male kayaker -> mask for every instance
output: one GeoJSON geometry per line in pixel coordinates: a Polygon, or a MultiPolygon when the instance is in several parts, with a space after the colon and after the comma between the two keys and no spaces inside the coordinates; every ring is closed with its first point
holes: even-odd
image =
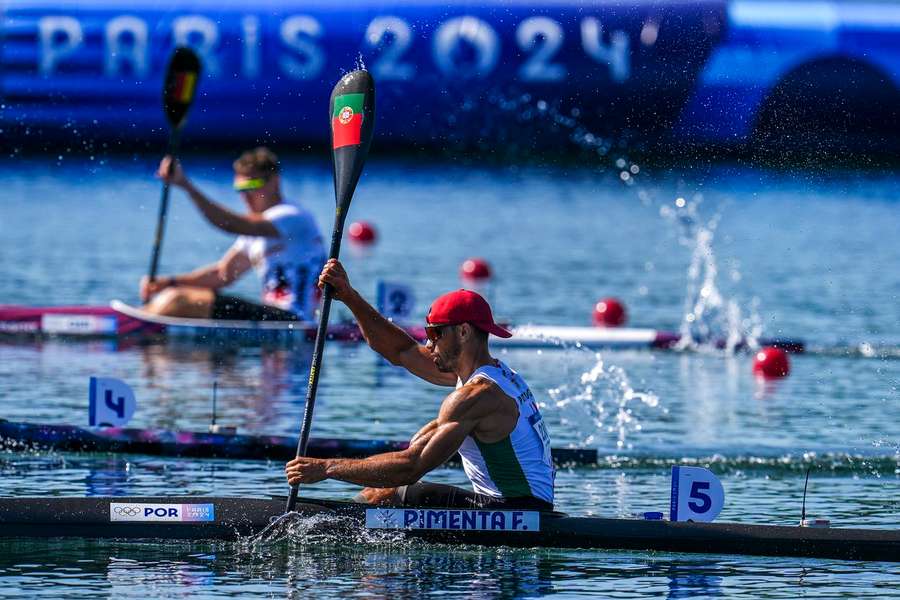
{"type": "Polygon", "coordinates": [[[146,276],[141,281],[140,296],[146,303],[144,309],[155,314],[171,316],[239,320],[313,320],[318,297],[316,280],[326,257],[321,234],[309,210],[283,201],[280,185],[279,163],[275,154],[264,146],[243,153],[233,164],[235,190],[240,193],[247,209],[246,214],[239,214],[211,200],[188,179],[179,163],[171,165],[172,157],[166,156],[159,165],[158,177],[186,191],[196,206],[211,224],[226,232],[240,235],[236,241],[217,262],[184,274],[161,276],[150,282],[146,276]],[[218,292],[233,282],[254,266],[263,284],[261,304],[218,292]]]}
{"type": "Polygon", "coordinates": [[[333,259],[327,262],[319,278],[319,287],[327,283],[334,287],[335,298],[345,303],[354,314],[368,344],[389,361],[434,384],[457,388],[442,401],[438,416],[414,435],[407,450],[358,459],[319,459],[300,457],[288,462],[285,469],[289,483],[313,483],[330,478],[366,486],[356,500],[373,504],[434,507],[553,509],[554,475],[549,437],[535,399],[523,378],[489,353],[488,336],[511,337],[511,333],[494,322],[489,304],[476,292],[460,290],[439,296],[432,305],[426,319],[427,344],[421,346],[405,331],[379,314],[351,285],[342,264],[333,259]],[[473,486],[473,490],[419,480],[430,471],[441,466],[458,451],[465,471],[473,486]]]}

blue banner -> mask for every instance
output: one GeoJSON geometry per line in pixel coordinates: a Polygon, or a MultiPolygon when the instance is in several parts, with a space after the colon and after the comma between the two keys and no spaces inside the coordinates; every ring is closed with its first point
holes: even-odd
{"type": "MultiPolygon", "coordinates": [[[[457,143],[495,148],[510,144],[528,144],[540,135],[539,124],[581,134],[590,144],[595,134],[623,144],[635,140],[737,144],[747,142],[768,115],[785,114],[771,100],[828,107],[844,101],[838,94],[861,99],[847,111],[882,111],[865,103],[875,98],[885,106],[897,105],[900,78],[900,8],[896,3],[776,2],[749,0],[694,2],[605,2],[526,0],[480,3],[422,1],[394,3],[359,0],[349,3],[289,0],[251,3],[203,0],[115,2],[111,0],[57,1],[20,0],[3,8],[0,62],[0,127],[35,139],[62,139],[78,150],[78,142],[158,149],[167,135],[161,104],[162,77],[173,47],[187,44],[199,53],[204,68],[185,137],[188,143],[225,141],[299,145],[325,142],[328,137],[327,100],[340,74],[364,64],[377,80],[377,144],[440,148],[457,143]],[[787,81],[794,96],[776,93],[787,81]]],[[[825,112],[818,117],[827,125],[835,116],[825,112]]]]}
{"type": "Polygon", "coordinates": [[[19,2],[7,8],[3,23],[2,84],[5,122],[28,126],[36,133],[111,138],[127,143],[164,139],[165,123],[160,105],[162,79],[167,59],[176,45],[190,45],[200,55],[204,69],[197,99],[189,117],[190,139],[318,142],[328,138],[327,102],[330,90],[341,74],[363,63],[374,75],[378,88],[377,127],[380,143],[440,143],[447,134],[475,139],[504,114],[513,126],[527,110],[573,116],[603,131],[668,128],[679,113],[703,64],[724,27],[724,4],[714,3],[554,3],[524,2],[472,5],[464,3],[331,3],[290,1],[247,3],[198,1],[122,3],[88,0],[81,2],[19,2]]]}

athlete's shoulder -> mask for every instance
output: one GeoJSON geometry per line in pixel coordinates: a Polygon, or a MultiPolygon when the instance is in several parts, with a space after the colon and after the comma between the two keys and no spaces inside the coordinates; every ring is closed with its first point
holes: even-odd
{"type": "Polygon", "coordinates": [[[307,210],[295,204],[287,202],[281,202],[268,208],[263,212],[263,216],[268,220],[272,220],[288,218],[295,218],[309,214],[307,210]]]}
{"type": "Polygon", "coordinates": [[[315,219],[311,212],[305,208],[291,203],[282,202],[267,209],[263,214],[265,218],[275,225],[281,235],[297,242],[307,243],[311,241],[321,243],[321,235],[315,219]]]}
{"type": "Polygon", "coordinates": [[[442,405],[442,412],[449,416],[476,416],[495,412],[506,396],[499,387],[490,380],[485,378],[478,378],[458,388],[449,394],[442,405]]]}

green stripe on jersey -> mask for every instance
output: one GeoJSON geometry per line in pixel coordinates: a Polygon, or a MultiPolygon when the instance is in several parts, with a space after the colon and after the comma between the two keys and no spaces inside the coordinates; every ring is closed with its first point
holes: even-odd
{"type": "Polygon", "coordinates": [[[534,496],[513,448],[509,436],[497,442],[487,443],[480,441],[473,436],[487,467],[489,475],[504,497],[509,498],[534,496]]]}
{"type": "Polygon", "coordinates": [[[352,111],[353,114],[362,114],[364,105],[364,100],[365,94],[361,93],[353,93],[349,94],[346,94],[335,97],[333,108],[333,118],[339,117],[341,112],[345,107],[349,107],[352,111]]]}

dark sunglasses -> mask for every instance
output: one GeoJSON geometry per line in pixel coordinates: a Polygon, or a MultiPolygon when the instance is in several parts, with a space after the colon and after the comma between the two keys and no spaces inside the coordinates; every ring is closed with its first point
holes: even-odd
{"type": "Polygon", "coordinates": [[[425,326],[425,331],[427,339],[433,343],[435,343],[442,338],[444,328],[451,327],[455,325],[447,324],[436,324],[432,325],[430,324],[425,326]]]}

